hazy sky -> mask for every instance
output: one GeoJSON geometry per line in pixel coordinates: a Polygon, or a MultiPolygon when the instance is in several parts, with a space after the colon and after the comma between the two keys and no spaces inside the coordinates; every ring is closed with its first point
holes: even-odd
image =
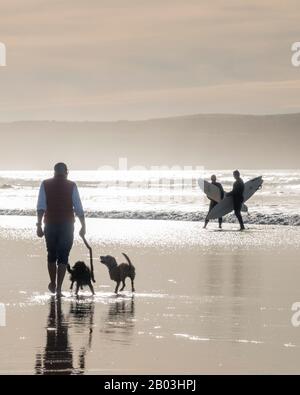
{"type": "Polygon", "coordinates": [[[25,0],[0,0],[0,41],[7,45],[7,67],[0,67],[0,121],[27,119],[96,120],[138,119],[195,113],[218,112],[241,113],[283,113],[300,111],[300,69],[291,66],[291,44],[300,40],[299,20],[300,0],[250,0],[25,0]]]}

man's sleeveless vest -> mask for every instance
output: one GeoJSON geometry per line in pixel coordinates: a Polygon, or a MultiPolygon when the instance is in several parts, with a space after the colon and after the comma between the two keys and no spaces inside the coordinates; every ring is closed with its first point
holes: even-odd
{"type": "Polygon", "coordinates": [[[55,223],[74,222],[75,220],[73,206],[73,195],[74,183],[64,178],[59,177],[55,177],[44,181],[44,185],[46,196],[47,208],[45,214],[45,223],[55,223]]]}

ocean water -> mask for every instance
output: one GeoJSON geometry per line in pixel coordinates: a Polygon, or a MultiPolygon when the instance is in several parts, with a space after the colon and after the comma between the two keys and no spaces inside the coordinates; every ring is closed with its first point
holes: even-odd
{"type": "MultiPolygon", "coordinates": [[[[209,179],[211,174],[215,173],[223,184],[226,191],[232,190],[232,172],[228,170],[182,171],[72,171],[69,178],[77,182],[86,212],[88,217],[99,218],[154,219],[201,221],[206,217],[208,201],[200,189],[197,182],[199,177],[209,179]]],[[[299,205],[300,201],[300,170],[245,170],[241,172],[245,181],[262,174],[264,181],[263,189],[259,191],[248,201],[249,215],[245,215],[245,221],[249,223],[266,224],[300,225],[299,205]]],[[[0,215],[19,215],[26,216],[34,214],[40,181],[51,176],[53,172],[41,171],[0,171],[0,215]]],[[[230,215],[225,219],[229,222],[236,220],[230,215]]]]}

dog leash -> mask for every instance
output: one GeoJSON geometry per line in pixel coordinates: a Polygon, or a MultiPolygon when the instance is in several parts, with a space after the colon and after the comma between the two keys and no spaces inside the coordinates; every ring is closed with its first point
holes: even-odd
{"type": "Polygon", "coordinates": [[[83,236],[82,238],[84,243],[89,251],[90,256],[90,260],[91,276],[92,280],[95,284],[96,280],[95,282],[94,271],[93,260],[93,256],[92,249],[88,243],[85,237],[83,236]]]}

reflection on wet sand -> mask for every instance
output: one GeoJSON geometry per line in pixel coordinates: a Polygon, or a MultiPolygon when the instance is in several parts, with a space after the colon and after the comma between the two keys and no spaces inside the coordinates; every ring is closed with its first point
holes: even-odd
{"type": "Polygon", "coordinates": [[[86,367],[86,355],[88,351],[92,349],[92,341],[94,321],[95,303],[92,301],[88,301],[83,298],[78,297],[77,300],[72,302],[70,306],[70,310],[69,317],[71,317],[70,321],[72,322],[74,327],[80,334],[88,330],[87,338],[86,342],[80,347],[78,359],[78,365],[79,367],[76,371],[77,374],[84,374],[86,367]]]}
{"type": "Polygon", "coordinates": [[[128,346],[131,343],[135,324],[135,301],[133,296],[130,301],[121,297],[116,299],[115,303],[110,303],[108,312],[103,324],[103,328],[100,329],[100,333],[104,334],[106,338],[109,337],[112,342],[118,342],[128,346]]]}
{"type": "MultiPolygon", "coordinates": [[[[86,370],[86,358],[87,354],[92,348],[92,344],[94,329],[95,302],[83,296],[71,301],[68,314],[64,314],[63,312],[61,299],[51,298],[49,302],[49,312],[46,329],[46,345],[43,352],[38,352],[36,356],[35,369],[36,374],[41,375],[57,375],[84,374],[86,370]],[[74,338],[80,334],[80,341],[74,338]]],[[[123,344],[130,344],[135,322],[134,317],[135,312],[134,301],[134,297],[130,300],[119,297],[108,305],[108,312],[99,333],[105,336],[105,341],[119,342],[123,344]]]]}
{"type": "Polygon", "coordinates": [[[80,299],[71,303],[69,312],[67,316],[63,315],[62,308],[61,299],[57,299],[53,297],[49,303],[49,314],[47,324],[46,345],[43,353],[37,353],[35,368],[36,374],[50,375],[53,374],[83,374],[85,370],[85,366],[86,352],[91,349],[92,342],[94,311],[94,302],[86,302],[80,299]],[[69,332],[71,325],[81,333],[88,331],[88,337],[86,343],[81,346],[79,350],[78,363],[75,367],[74,352],[71,344],[69,332]]]}
{"type": "Polygon", "coordinates": [[[66,320],[62,312],[61,305],[61,299],[57,300],[53,297],[50,301],[49,308],[49,312],[46,330],[46,345],[43,353],[37,353],[35,367],[36,374],[42,375],[61,374],[71,374],[73,371],[73,351],[69,339],[69,325],[68,320],[66,320]]]}
{"type": "MultiPolygon", "coordinates": [[[[123,250],[133,257],[139,269],[138,290],[133,300],[129,291],[117,297],[113,294],[113,285],[101,265],[96,266],[97,274],[96,295],[92,299],[89,292],[82,292],[78,300],[68,291],[60,303],[54,300],[45,290],[46,267],[39,264],[44,258],[44,245],[36,241],[19,239],[19,234],[13,235],[5,228],[0,229],[0,249],[3,253],[3,268],[9,261],[10,269],[1,280],[1,302],[6,304],[8,316],[7,327],[1,328],[0,345],[1,353],[0,372],[14,372],[44,374],[96,374],[201,373],[299,373],[299,361],[300,354],[299,333],[291,324],[291,306],[299,297],[299,251],[300,227],[257,226],[246,233],[202,231],[202,224],[162,221],[112,221],[99,219],[88,222],[95,228],[93,243],[97,251],[109,252],[116,256],[123,250]],[[20,271],[20,262],[24,262],[26,270],[20,271]],[[140,240],[140,234],[146,234],[145,240],[140,240]]],[[[76,242],[71,260],[87,253],[82,243],[76,242]]],[[[228,225],[228,229],[237,227],[228,225]]]]}

